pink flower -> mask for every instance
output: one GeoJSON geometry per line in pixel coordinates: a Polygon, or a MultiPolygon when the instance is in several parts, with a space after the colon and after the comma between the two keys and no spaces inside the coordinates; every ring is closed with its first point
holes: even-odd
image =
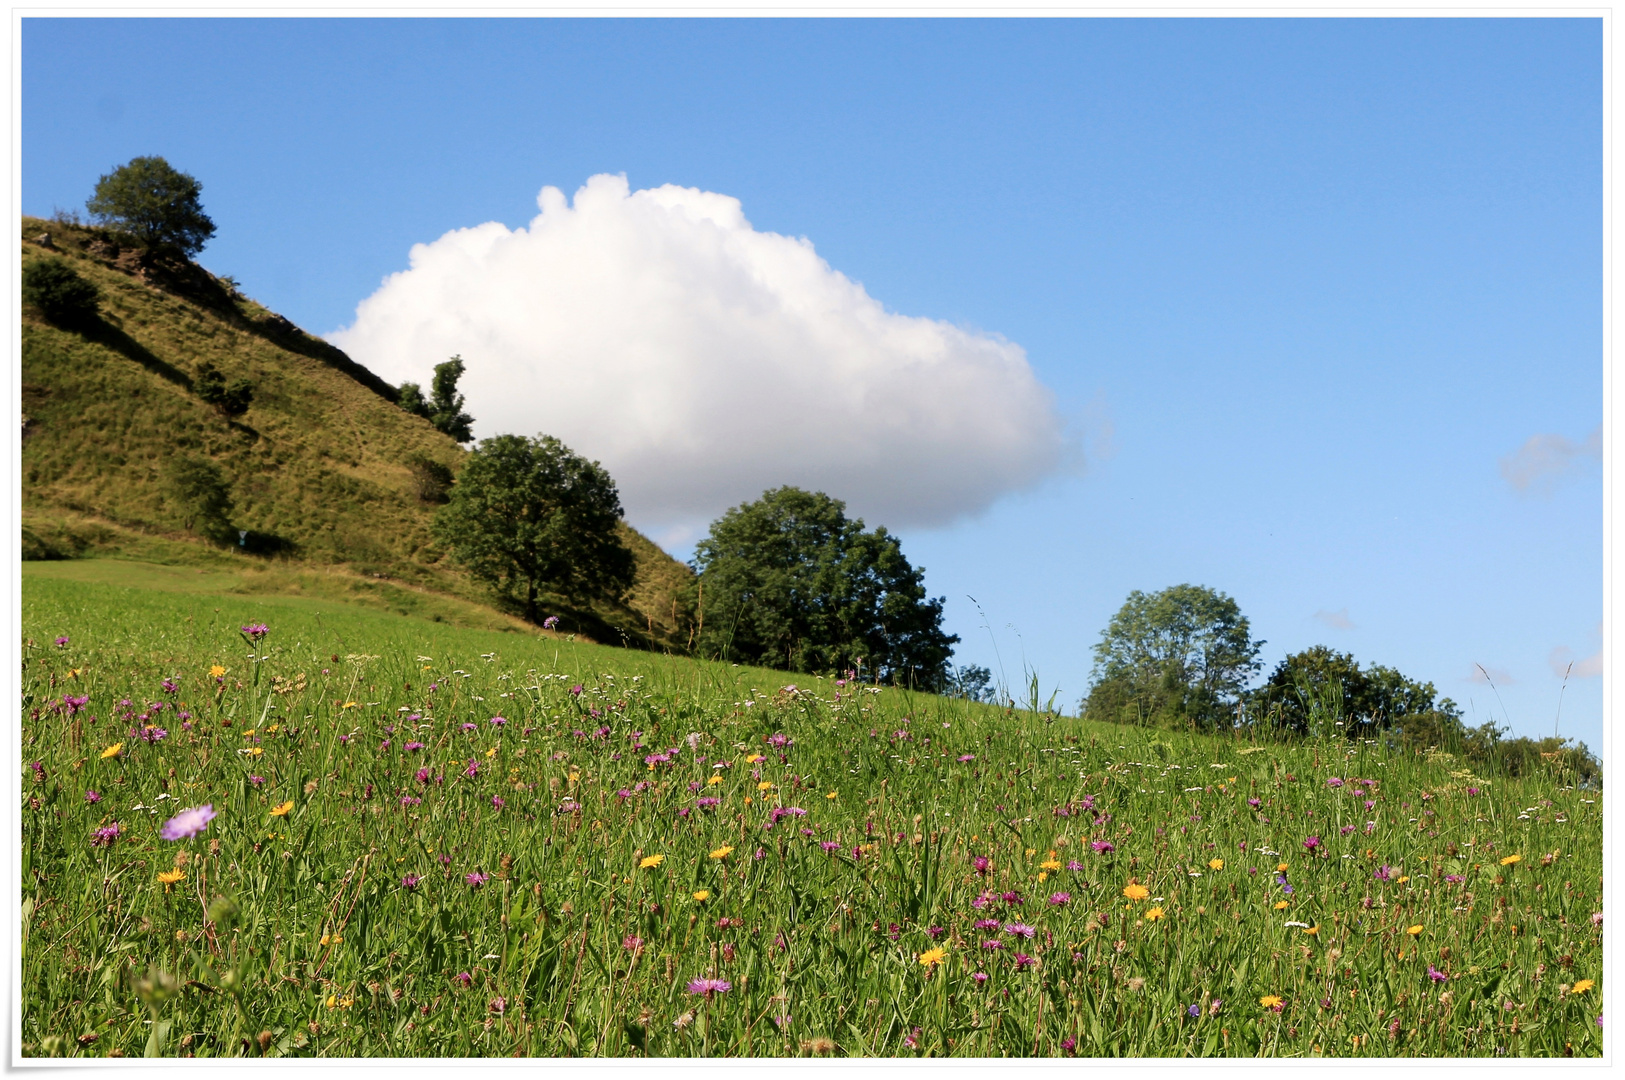
{"type": "Polygon", "coordinates": [[[163,839],[171,841],[195,837],[205,830],[210,822],[217,814],[210,803],[202,806],[186,809],[164,824],[160,830],[160,835],[163,839]]]}
{"type": "Polygon", "coordinates": [[[1321,846],[1321,839],[1317,836],[1309,836],[1302,842],[1304,847],[1312,853],[1321,846]]]}
{"type": "Polygon", "coordinates": [[[714,994],[726,993],[732,989],[731,984],[727,981],[714,978],[696,978],[691,980],[685,985],[688,992],[695,995],[703,995],[708,999],[714,994]]]}
{"type": "Polygon", "coordinates": [[[465,880],[468,885],[473,888],[480,888],[489,880],[488,875],[476,871],[465,875],[465,880]]]}
{"type": "Polygon", "coordinates": [[[1070,902],[1071,897],[1069,892],[1058,892],[1053,894],[1048,898],[1048,902],[1053,906],[1064,906],[1070,902]]]}

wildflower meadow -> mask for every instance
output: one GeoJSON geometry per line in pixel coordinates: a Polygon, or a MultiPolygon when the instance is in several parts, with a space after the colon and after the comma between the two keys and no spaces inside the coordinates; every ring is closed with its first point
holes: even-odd
{"type": "Polygon", "coordinates": [[[1097,724],[1030,709],[973,704],[867,683],[861,670],[818,678],[619,650],[550,637],[468,630],[295,599],[163,594],[39,578],[25,586],[21,772],[23,1053],[38,1056],[1595,1056],[1601,1054],[1601,792],[1553,770],[1519,778],[1475,775],[1445,754],[1405,755],[1341,735],[1330,716],[1313,739],[1287,745],[1097,724]]]}

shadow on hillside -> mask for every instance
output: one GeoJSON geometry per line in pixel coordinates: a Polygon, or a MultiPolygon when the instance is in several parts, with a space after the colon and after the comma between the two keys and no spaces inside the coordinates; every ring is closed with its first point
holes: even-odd
{"type": "Polygon", "coordinates": [[[278,314],[267,320],[247,320],[246,325],[255,333],[283,349],[316,360],[344,373],[389,402],[396,403],[398,396],[396,388],[331,344],[307,334],[290,321],[278,314]]]}
{"type": "Polygon", "coordinates": [[[116,351],[160,377],[187,390],[192,391],[192,380],[188,375],[158,357],[119,328],[99,318],[78,328],[79,333],[86,339],[116,351]]]}
{"type": "Polygon", "coordinates": [[[239,552],[262,557],[272,557],[276,556],[293,557],[298,554],[299,547],[293,540],[278,535],[249,530],[244,536],[239,536],[237,545],[239,552]]]}

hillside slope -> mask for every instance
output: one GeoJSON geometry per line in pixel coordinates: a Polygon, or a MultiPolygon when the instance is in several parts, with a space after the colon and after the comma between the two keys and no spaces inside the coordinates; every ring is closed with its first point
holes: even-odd
{"type": "MultiPolygon", "coordinates": [[[[63,331],[25,310],[22,328],[22,423],[23,543],[25,559],[114,552],[162,562],[203,564],[244,558],[343,573],[488,604],[491,596],[458,569],[428,528],[436,505],[422,500],[408,462],[420,457],[458,471],[467,452],[424,420],[396,407],[389,383],[192,263],[165,263],[101,230],[24,217],[22,261],[62,258],[102,291],[101,320],[85,331],[63,331]],[[250,531],[244,547],[223,549],[191,535],[160,481],[165,463],[179,453],[211,459],[231,485],[233,527],[250,531]],[[196,395],[195,380],[203,363],[212,363],[228,381],[248,378],[255,392],[247,413],[231,419],[196,395]]],[[[638,558],[638,579],[625,604],[582,611],[549,597],[565,628],[602,641],[680,648],[687,632],[682,596],[691,572],[623,523],[623,536],[638,558]]]]}

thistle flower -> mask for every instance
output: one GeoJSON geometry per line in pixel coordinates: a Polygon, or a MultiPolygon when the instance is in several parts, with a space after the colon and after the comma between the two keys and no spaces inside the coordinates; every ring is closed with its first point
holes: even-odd
{"type": "Polygon", "coordinates": [[[702,995],[709,999],[714,994],[726,993],[732,989],[731,983],[724,980],[713,978],[696,978],[691,980],[685,985],[688,992],[694,995],[702,995]]]}
{"type": "Polygon", "coordinates": [[[185,809],[164,824],[160,830],[160,837],[165,840],[173,841],[195,837],[204,831],[210,822],[217,814],[210,803],[199,807],[185,809]]]}
{"type": "Polygon", "coordinates": [[[257,643],[269,633],[268,625],[261,623],[252,623],[240,627],[240,632],[253,643],[257,643]]]}

